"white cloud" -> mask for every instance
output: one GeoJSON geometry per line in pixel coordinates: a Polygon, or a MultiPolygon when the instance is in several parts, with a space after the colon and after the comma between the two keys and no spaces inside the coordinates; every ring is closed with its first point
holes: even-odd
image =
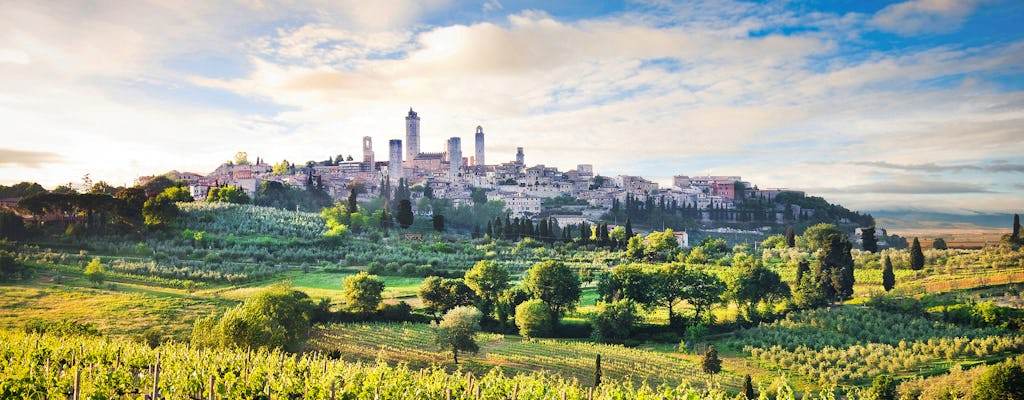
{"type": "Polygon", "coordinates": [[[905,35],[910,35],[932,33],[944,33],[952,31],[960,27],[967,18],[983,0],[912,0],[888,6],[876,13],[869,23],[880,29],[905,35]]]}

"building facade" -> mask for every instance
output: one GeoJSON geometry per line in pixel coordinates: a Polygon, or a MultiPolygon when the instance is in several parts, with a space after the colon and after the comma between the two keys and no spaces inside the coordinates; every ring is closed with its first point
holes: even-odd
{"type": "Polygon", "coordinates": [[[420,152],[420,119],[417,114],[411,107],[406,118],[406,159],[413,161],[420,152]]]}
{"type": "Polygon", "coordinates": [[[475,157],[474,166],[485,166],[485,139],[483,130],[481,126],[477,126],[475,134],[475,157]]]}

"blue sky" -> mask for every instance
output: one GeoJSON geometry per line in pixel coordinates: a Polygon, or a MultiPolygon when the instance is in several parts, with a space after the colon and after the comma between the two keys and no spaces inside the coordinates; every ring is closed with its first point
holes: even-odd
{"type": "Polygon", "coordinates": [[[477,124],[485,127],[489,162],[512,160],[517,146],[526,148],[527,162],[569,169],[586,162],[604,175],[639,174],[668,184],[674,174],[737,174],[760,186],[802,189],[859,210],[910,209],[959,213],[1020,212],[1024,207],[1024,27],[1024,2],[1014,0],[808,1],[565,1],[561,2],[428,0],[279,2],[264,0],[162,2],[160,1],[70,3],[54,1],[7,1],[0,8],[0,184],[35,180],[49,187],[90,177],[128,185],[135,177],[174,169],[207,173],[239,150],[269,161],[303,162],[359,152],[361,136],[373,135],[377,152],[383,154],[388,139],[404,137],[403,118],[410,106],[421,114],[424,151],[439,151],[451,135],[469,140],[477,124]]]}

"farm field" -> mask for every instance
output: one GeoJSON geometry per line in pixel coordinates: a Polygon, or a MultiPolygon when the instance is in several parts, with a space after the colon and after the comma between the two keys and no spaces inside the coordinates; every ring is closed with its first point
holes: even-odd
{"type": "MultiPolygon", "coordinates": [[[[595,344],[584,341],[560,339],[524,339],[515,335],[483,334],[478,338],[480,352],[475,355],[459,355],[464,367],[482,372],[498,366],[508,373],[548,372],[583,382],[592,381],[596,355],[601,354],[603,376],[655,387],[665,385],[674,387],[686,382],[704,386],[711,380],[727,390],[737,391],[741,384],[741,377],[726,373],[713,378],[700,371],[698,365],[674,352],[662,352],[612,345],[595,344]]],[[[311,349],[320,352],[336,351],[344,357],[365,361],[383,360],[394,363],[401,362],[423,367],[435,364],[451,366],[451,353],[440,349],[433,343],[434,333],[428,324],[335,324],[318,329],[310,343],[311,349]]]]}

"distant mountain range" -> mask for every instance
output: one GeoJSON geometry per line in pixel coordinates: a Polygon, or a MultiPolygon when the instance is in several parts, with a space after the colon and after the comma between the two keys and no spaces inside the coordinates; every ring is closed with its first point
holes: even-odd
{"type": "Polygon", "coordinates": [[[877,225],[890,231],[911,230],[928,230],[947,229],[951,231],[958,230],[973,230],[1004,229],[1010,231],[1014,215],[1007,213],[983,213],[961,214],[914,210],[876,210],[868,211],[875,219],[877,225]]]}

